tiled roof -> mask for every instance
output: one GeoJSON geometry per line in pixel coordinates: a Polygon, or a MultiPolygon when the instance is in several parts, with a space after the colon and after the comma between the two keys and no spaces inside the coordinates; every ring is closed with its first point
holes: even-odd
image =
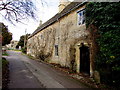
{"type": "Polygon", "coordinates": [[[86,3],[87,2],[72,2],[67,6],[59,13],[58,13],[46,22],[39,27],[31,34],[29,38],[31,38],[33,36],[47,27],[51,25],[57,21],[64,16],[68,14],[72,11],[78,8],[86,3]]]}

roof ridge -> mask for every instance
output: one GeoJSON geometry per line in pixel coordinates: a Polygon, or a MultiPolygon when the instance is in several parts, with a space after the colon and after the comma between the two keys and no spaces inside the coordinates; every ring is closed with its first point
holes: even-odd
{"type": "Polygon", "coordinates": [[[44,23],[33,32],[28,38],[28,39],[35,35],[36,34],[41,31],[45,28],[57,21],[57,20],[61,18],[67,14],[74,10],[78,7],[84,4],[86,2],[70,2],[72,3],[68,4],[69,5],[65,7],[61,12],[56,14],[51,18],[44,23]]]}

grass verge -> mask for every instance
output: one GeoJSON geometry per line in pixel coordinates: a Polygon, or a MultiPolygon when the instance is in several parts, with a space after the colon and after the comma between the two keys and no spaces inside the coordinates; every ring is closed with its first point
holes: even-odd
{"type": "Polygon", "coordinates": [[[18,51],[18,52],[22,50],[13,49],[13,51],[18,51]]]}
{"type": "Polygon", "coordinates": [[[2,53],[3,56],[8,56],[10,55],[6,52],[2,53]]]}

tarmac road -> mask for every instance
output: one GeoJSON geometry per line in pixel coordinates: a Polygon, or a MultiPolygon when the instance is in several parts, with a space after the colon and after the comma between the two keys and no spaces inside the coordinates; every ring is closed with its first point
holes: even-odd
{"type": "Polygon", "coordinates": [[[10,64],[9,68],[10,66],[10,79],[9,88],[88,88],[88,87],[82,84],[77,80],[76,80],[69,76],[65,73],[54,68],[49,65],[46,64],[38,61],[29,59],[27,56],[21,54],[21,52],[11,51],[7,51],[9,55],[9,56],[6,57],[7,61],[8,60],[10,64]]]}
{"type": "Polygon", "coordinates": [[[8,88],[42,88],[43,86],[42,85],[38,80],[31,72],[25,65],[23,61],[21,60],[22,54],[21,56],[20,52],[10,51],[8,51],[9,56],[6,57],[6,58],[9,62],[10,76],[10,83],[8,84],[8,88]]]}

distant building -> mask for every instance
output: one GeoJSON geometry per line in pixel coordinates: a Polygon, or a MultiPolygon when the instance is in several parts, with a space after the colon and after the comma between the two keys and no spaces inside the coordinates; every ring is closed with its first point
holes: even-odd
{"type": "Polygon", "coordinates": [[[62,66],[68,67],[72,69],[77,71],[79,73],[86,73],[90,75],[91,76],[93,76],[94,68],[94,60],[95,52],[94,45],[95,47],[94,39],[93,41],[88,30],[86,30],[85,19],[85,7],[87,2],[70,2],[66,0],[60,0],[59,11],[58,13],[46,22],[37,28],[28,39],[27,48],[27,54],[28,54],[34,57],[47,61],[47,62],[60,64],[62,66]]]}
{"type": "Polygon", "coordinates": [[[5,46],[9,49],[16,49],[16,47],[18,43],[18,41],[14,40],[13,40],[10,42],[11,43],[5,46]]]}

